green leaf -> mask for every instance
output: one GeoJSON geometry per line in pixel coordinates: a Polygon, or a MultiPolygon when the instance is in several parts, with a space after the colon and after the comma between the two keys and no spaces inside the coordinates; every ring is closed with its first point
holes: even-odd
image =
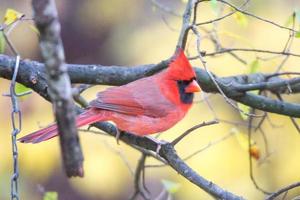
{"type": "Polygon", "coordinates": [[[250,107],[241,103],[237,103],[238,108],[241,110],[240,113],[241,116],[244,121],[248,120],[248,118],[249,116],[244,113],[248,113],[246,114],[250,113],[250,109],[251,109],[250,107]]]}
{"type": "Polygon", "coordinates": [[[287,20],[284,25],[287,27],[293,24],[293,22],[295,18],[295,12],[293,12],[293,14],[289,16],[287,20]]]}
{"type": "Polygon", "coordinates": [[[19,83],[16,83],[15,90],[16,94],[20,94],[25,93],[30,91],[32,90],[23,85],[19,83]]]}
{"type": "Polygon", "coordinates": [[[35,25],[29,25],[29,28],[35,33],[39,36],[40,34],[39,30],[37,29],[35,25]]]}
{"type": "Polygon", "coordinates": [[[161,181],[164,187],[168,192],[168,193],[173,194],[177,192],[181,185],[178,183],[173,182],[168,180],[164,180],[164,179],[161,181]]]}
{"type": "Polygon", "coordinates": [[[300,38],[300,31],[297,31],[295,34],[296,39],[297,38],[300,38]]]}
{"type": "Polygon", "coordinates": [[[46,192],[44,195],[43,200],[58,200],[58,193],[56,192],[50,191],[52,192],[46,192]]]}
{"type": "Polygon", "coordinates": [[[0,33],[0,52],[1,54],[4,53],[5,49],[6,42],[3,34],[4,34],[1,30],[0,33]]]}
{"type": "Polygon", "coordinates": [[[249,71],[250,74],[255,73],[257,73],[260,67],[260,63],[258,59],[253,60],[250,64],[250,73],[249,71]]]}
{"type": "MultiPolygon", "coordinates": [[[[244,121],[248,120],[248,117],[250,117],[246,114],[249,114],[251,110],[251,107],[248,106],[241,103],[237,103],[238,108],[241,110],[240,113],[241,116],[244,121]]],[[[250,93],[258,95],[259,94],[259,90],[252,90],[254,91],[250,91],[250,93]]]]}
{"type": "Polygon", "coordinates": [[[239,25],[243,27],[247,27],[248,25],[248,20],[246,16],[242,13],[241,12],[237,12],[233,15],[236,20],[236,21],[239,25]]]}
{"type": "Polygon", "coordinates": [[[214,12],[215,13],[219,12],[218,11],[217,0],[211,0],[210,3],[210,5],[212,9],[214,12]]]}

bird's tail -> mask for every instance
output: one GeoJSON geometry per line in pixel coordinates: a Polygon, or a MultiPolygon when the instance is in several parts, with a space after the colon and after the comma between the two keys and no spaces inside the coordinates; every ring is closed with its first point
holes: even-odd
{"type": "MultiPolygon", "coordinates": [[[[18,139],[20,142],[25,143],[38,143],[43,141],[48,140],[58,135],[58,129],[56,123],[53,123],[47,127],[37,131],[18,139]]],[[[105,114],[100,112],[96,113],[90,110],[87,110],[76,117],[76,126],[77,128],[82,126],[94,123],[98,121],[103,121],[105,116],[104,117],[105,114]]]]}

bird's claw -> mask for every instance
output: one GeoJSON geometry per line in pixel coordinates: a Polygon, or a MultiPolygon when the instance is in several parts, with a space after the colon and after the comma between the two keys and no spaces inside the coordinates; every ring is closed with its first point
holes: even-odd
{"type": "Polygon", "coordinates": [[[120,133],[121,134],[118,128],[116,128],[116,141],[119,146],[120,133]]]}
{"type": "Polygon", "coordinates": [[[167,144],[169,142],[162,140],[158,140],[156,141],[157,145],[156,151],[155,151],[158,156],[160,151],[161,150],[162,146],[163,145],[167,144]]]}

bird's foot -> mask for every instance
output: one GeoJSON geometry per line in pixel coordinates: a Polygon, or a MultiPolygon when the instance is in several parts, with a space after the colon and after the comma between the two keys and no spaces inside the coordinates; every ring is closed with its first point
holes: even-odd
{"type": "Polygon", "coordinates": [[[156,154],[159,155],[159,151],[161,150],[162,145],[164,145],[168,143],[169,143],[169,142],[162,140],[158,140],[157,143],[156,154]]]}
{"type": "Polygon", "coordinates": [[[159,155],[159,151],[161,150],[162,145],[164,145],[168,143],[170,142],[168,142],[163,140],[159,140],[156,138],[148,136],[148,138],[156,143],[157,145],[156,151],[155,151],[157,155],[159,155]]]}
{"type": "Polygon", "coordinates": [[[119,141],[121,133],[119,129],[117,127],[116,129],[116,133],[117,131],[116,136],[116,141],[119,146],[119,141]]]}

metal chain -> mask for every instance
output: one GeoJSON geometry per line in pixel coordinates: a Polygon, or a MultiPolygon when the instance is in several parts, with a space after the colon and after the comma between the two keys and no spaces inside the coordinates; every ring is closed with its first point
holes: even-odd
{"type": "Polygon", "coordinates": [[[12,126],[13,129],[11,135],[12,146],[13,164],[13,173],[11,177],[11,200],[19,200],[18,185],[19,172],[18,159],[17,134],[21,132],[22,122],[22,114],[20,109],[19,108],[18,97],[20,97],[31,93],[31,91],[28,91],[23,93],[17,94],[15,90],[16,80],[17,75],[19,68],[20,60],[20,56],[16,54],[16,60],[14,68],[14,71],[10,86],[10,92],[11,93],[3,95],[10,97],[12,106],[11,118],[12,126]]]}
{"type": "Polygon", "coordinates": [[[20,57],[21,56],[17,55],[15,64],[14,73],[11,82],[10,87],[10,91],[9,95],[11,100],[12,106],[11,118],[12,124],[13,129],[11,135],[12,145],[13,165],[13,173],[11,177],[11,200],[19,200],[18,187],[19,170],[18,167],[18,152],[16,136],[21,130],[21,111],[20,111],[17,98],[18,96],[15,91],[15,89],[16,79],[19,67],[20,57]]]}
{"type": "Polygon", "coordinates": [[[20,56],[10,41],[8,37],[9,32],[14,28],[25,15],[22,15],[19,19],[14,22],[10,28],[9,26],[7,30],[5,33],[4,29],[6,28],[1,25],[0,27],[0,31],[2,31],[5,40],[8,45],[12,51],[16,58],[14,69],[14,71],[10,85],[10,90],[9,94],[3,94],[3,96],[5,96],[10,97],[12,106],[11,116],[12,128],[13,129],[11,133],[12,148],[13,164],[13,173],[11,177],[11,183],[10,181],[11,189],[11,200],[19,200],[18,184],[19,172],[18,158],[17,135],[21,132],[22,122],[22,114],[20,109],[19,108],[18,97],[19,97],[30,94],[31,92],[32,91],[28,91],[18,94],[16,93],[15,88],[16,84],[16,80],[19,68],[20,62],[20,56]]]}

